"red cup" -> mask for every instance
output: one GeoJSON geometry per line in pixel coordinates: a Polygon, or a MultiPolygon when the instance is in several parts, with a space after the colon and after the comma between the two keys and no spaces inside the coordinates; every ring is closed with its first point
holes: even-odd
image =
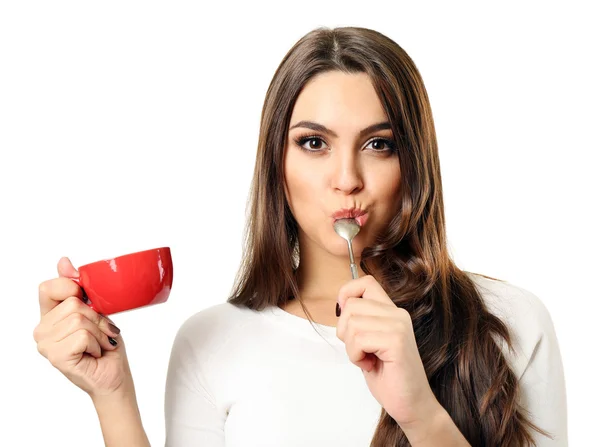
{"type": "Polygon", "coordinates": [[[162,303],[167,301],[172,287],[173,275],[172,259],[169,246],[133,253],[80,266],[78,269],[80,274],[79,278],[71,278],[83,289],[85,302],[98,313],[108,315],[133,309],[162,303]]]}

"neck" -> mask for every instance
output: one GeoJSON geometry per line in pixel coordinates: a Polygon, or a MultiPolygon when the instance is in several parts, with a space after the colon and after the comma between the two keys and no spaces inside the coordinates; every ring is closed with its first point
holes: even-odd
{"type": "MultiPolygon", "coordinates": [[[[311,242],[302,242],[307,239],[300,237],[300,263],[297,272],[298,285],[301,297],[304,302],[327,300],[332,302],[336,301],[339,290],[343,285],[352,279],[351,273],[349,256],[335,256],[316,246],[311,242]]],[[[355,255],[355,262],[358,268],[359,278],[365,275],[360,266],[360,258],[355,255]]]]}

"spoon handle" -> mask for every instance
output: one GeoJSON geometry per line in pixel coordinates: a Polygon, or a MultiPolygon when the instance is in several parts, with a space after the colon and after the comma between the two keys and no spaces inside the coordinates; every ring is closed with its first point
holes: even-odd
{"type": "Polygon", "coordinates": [[[350,265],[352,277],[352,279],[358,279],[358,272],[357,267],[355,263],[351,263],[350,265]]]}
{"type": "Polygon", "coordinates": [[[350,266],[352,277],[352,279],[358,279],[358,272],[357,267],[355,263],[353,253],[352,242],[351,240],[347,240],[348,244],[348,248],[350,261],[350,266]]]}

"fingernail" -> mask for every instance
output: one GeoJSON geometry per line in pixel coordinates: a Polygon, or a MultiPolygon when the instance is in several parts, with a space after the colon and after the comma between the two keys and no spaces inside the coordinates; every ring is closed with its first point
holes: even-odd
{"type": "Polygon", "coordinates": [[[340,317],[341,313],[341,309],[338,302],[337,304],[336,302],[336,316],[339,317],[340,317]]]}
{"type": "Polygon", "coordinates": [[[113,324],[109,322],[109,329],[114,333],[117,335],[121,334],[120,333],[120,329],[118,327],[113,324]]]}
{"type": "Polygon", "coordinates": [[[114,321],[107,316],[102,313],[100,313],[100,316],[106,320],[109,326],[109,328],[114,334],[118,335],[120,334],[120,330],[114,323],[114,321]]]}
{"type": "Polygon", "coordinates": [[[111,345],[113,346],[117,346],[117,342],[116,339],[112,338],[113,337],[108,337],[108,339],[111,345]]]}

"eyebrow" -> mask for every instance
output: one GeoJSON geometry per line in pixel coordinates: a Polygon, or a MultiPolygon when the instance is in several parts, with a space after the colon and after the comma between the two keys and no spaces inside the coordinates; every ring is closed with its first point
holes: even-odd
{"type": "MultiPolygon", "coordinates": [[[[320,124],[315,122],[303,120],[290,127],[289,131],[290,130],[301,127],[310,129],[315,131],[322,132],[335,138],[339,137],[335,132],[320,124]]],[[[359,132],[359,137],[363,137],[371,133],[382,130],[388,130],[392,128],[389,122],[381,122],[369,126],[365,128],[359,132]]]]}

